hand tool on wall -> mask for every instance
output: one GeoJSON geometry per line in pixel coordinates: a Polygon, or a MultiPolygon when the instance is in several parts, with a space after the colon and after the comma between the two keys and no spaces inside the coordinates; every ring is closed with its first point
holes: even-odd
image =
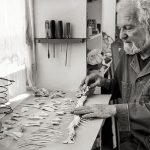
{"type": "MultiPolygon", "coordinates": [[[[60,19],[60,21],[58,21],[58,37],[59,39],[63,39],[63,23],[60,19]]],[[[61,44],[61,52],[62,50],[62,42],[61,44]]]]}
{"type": "MultiPolygon", "coordinates": [[[[46,20],[45,23],[45,28],[46,38],[48,39],[50,36],[50,25],[48,20],[46,20]]],[[[49,41],[48,44],[48,58],[50,58],[49,44],[49,41]]]]}
{"type": "MultiPolygon", "coordinates": [[[[66,37],[67,39],[71,38],[71,26],[69,22],[67,22],[66,25],[66,37]]],[[[67,41],[66,55],[65,62],[65,66],[67,66],[68,56],[68,49],[69,45],[67,41]]]]}
{"type": "Polygon", "coordinates": [[[49,47],[49,42],[48,44],[48,58],[50,58],[50,54],[49,47]]]}
{"type": "MultiPolygon", "coordinates": [[[[56,38],[56,27],[55,20],[51,20],[50,24],[51,38],[54,39],[56,38]]],[[[53,56],[55,59],[55,43],[53,43],[53,56]]]]}

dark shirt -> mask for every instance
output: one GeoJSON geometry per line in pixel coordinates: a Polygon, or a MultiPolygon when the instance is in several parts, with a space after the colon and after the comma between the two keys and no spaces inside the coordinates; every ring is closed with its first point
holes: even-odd
{"type": "Polygon", "coordinates": [[[143,60],[143,58],[142,60],[140,54],[137,54],[138,62],[139,62],[140,70],[141,70],[146,66],[149,61],[150,63],[150,57],[147,58],[143,60]]]}

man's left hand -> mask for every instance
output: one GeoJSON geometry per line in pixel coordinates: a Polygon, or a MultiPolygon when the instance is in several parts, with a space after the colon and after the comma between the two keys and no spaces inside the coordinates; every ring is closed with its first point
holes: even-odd
{"type": "Polygon", "coordinates": [[[87,119],[94,118],[99,118],[104,119],[115,115],[116,113],[116,106],[114,105],[96,104],[94,105],[88,106],[84,106],[76,108],[73,112],[75,115],[84,115],[81,117],[87,119]]]}

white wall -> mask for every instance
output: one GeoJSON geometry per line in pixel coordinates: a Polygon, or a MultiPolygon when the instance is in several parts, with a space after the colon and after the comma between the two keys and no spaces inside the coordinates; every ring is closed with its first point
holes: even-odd
{"type": "MultiPolygon", "coordinates": [[[[49,60],[47,56],[48,51],[48,47],[47,44],[36,44],[37,69],[37,86],[39,87],[43,87],[54,90],[58,90],[73,91],[77,90],[80,83],[83,78],[85,77],[86,73],[86,43],[82,43],[84,44],[69,44],[68,55],[68,63],[66,68],[65,65],[65,56],[66,44],[62,45],[63,49],[61,53],[60,47],[60,43],[56,45],[56,58],[51,57],[49,60]]],[[[42,38],[40,37],[45,37],[45,30],[44,26],[45,20],[62,20],[65,22],[71,22],[72,26],[72,36],[74,37],[81,38],[86,37],[86,0],[35,0],[34,2],[35,26],[35,37],[42,38]]],[[[50,50],[52,56],[52,46],[54,45],[50,44],[50,50]]]]}
{"type": "Polygon", "coordinates": [[[115,17],[116,13],[116,0],[103,0],[102,3],[102,13],[103,11],[102,16],[102,28],[104,32],[105,32],[114,39],[115,39],[115,21],[116,15],[115,17]]]}

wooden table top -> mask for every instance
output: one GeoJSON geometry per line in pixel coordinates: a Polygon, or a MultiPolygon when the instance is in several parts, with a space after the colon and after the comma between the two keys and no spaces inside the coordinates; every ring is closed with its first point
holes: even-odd
{"type": "MultiPolygon", "coordinates": [[[[96,119],[94,120],[90,120],[83,125],[80,125],[76,130],[77,134],[75,139],[75,143],[73,144],[64,144],[61,142],[50,142],[48,143],[42,148],[39,150],[91,150],[91,149],[98,134],[103,124],[103,120],[101,119],[96,119]]],[[[109,103],[110,95],[93,95],[89,97],[88,98],[88,99],[85,104],[85,105],[98,104],[107,104],[109,103]]],[[[6,141],[2,142],[0,139],[0,150],[18,150],[24,149],[17,147],[15,143],[17,141],[12,140],[12,138],[11,138],[6,141]]],[[[3,121],[7,119],[7,116],[6,116],[1,120],[3,121]]],[[[19,101],[17,102],[19,107],[21,105],[19,101]]],[[[30,147],[29,150],[32,149],[34,149],[34,147],[30,147]]],[[[31,131],[29,132],[32,132],[32,128],[30,129],[31,131]]],[[[14,108],[17,109],[17,108],[18,107],[14,108]]],[[[31,99],[30,102],[32,101],[31,99]]],[[[64,137],[66,138],[65,135],[64,137]]],[[[34,128],[36,128],[35,126],[34,128]]],[[[67,132],[66,130],[65,132],[67,132]]],[[[63,139],[63,136],[62,137],[63,139]]]]}

